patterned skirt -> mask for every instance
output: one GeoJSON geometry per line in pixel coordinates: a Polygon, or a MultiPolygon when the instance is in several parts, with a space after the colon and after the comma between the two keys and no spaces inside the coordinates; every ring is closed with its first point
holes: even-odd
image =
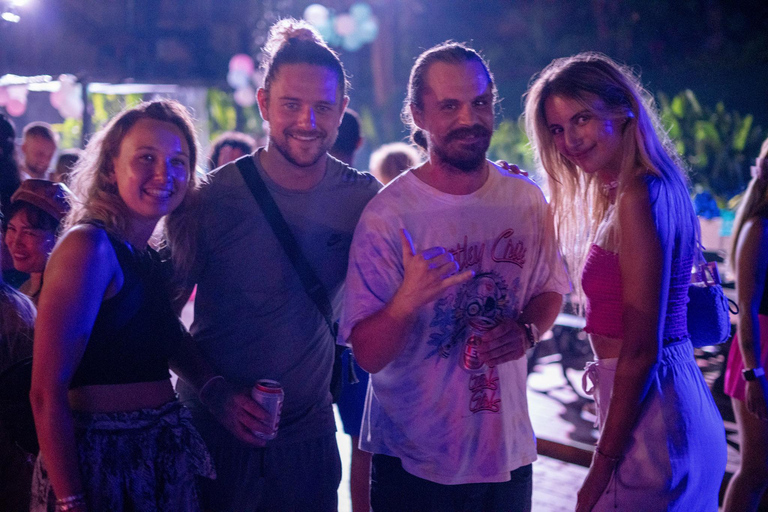
{"type": "MultiPolygon", "coordinates": [[[[73,412],[80,467],[88,509],[118,512],[129,511],[200,511],[195,480],[197,475],[215,479],[213,463],[202,439],[191,423],[191,413],[175,400],[158,408],[116,413],[91,413],[73,412]]],[[[56,497],[49,481],[42,455],[37,460],[33,476],[31,512],[53,511],[56,497]]]]}

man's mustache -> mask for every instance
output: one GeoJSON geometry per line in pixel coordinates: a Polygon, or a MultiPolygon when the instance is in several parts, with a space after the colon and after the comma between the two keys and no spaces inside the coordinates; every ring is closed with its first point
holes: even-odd
{"type": "Polygon", "coordinates": [[[471,127],[459,128],[448,133],[445,139],[447,143],[458,139],[462,139],[468,137],[482,137],[489,138],[493,135],[491,131],[483,126],[479,125],[475,125],[471,127]]]}

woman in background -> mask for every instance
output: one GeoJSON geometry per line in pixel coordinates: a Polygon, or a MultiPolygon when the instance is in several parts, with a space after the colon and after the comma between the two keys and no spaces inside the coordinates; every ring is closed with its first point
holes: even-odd
{"type": "MultiPolygon", "coordinates": [[[[187,511],[199,510],[195,482],[196,475],[213,476],[213,467],[202,440],[192,426],[189,412],[177,401],[169,376],[169,360],[182,377],[207,375],[189,363],[187,335],[171,307],[158,255],[147,245],[159,221],[164,218],[169,226],[190,207],[188,191],[196,186],[195,168],[198,148],[191,119],[185,108],[176,102],[164,100],[141,104],[118,115],[92,138],[71,179],[77,200],[65,221],[66,232],[57,245],[46,268],[35,333],[31,399],[40,446],[33,483],[32,511],[45,511],[54,501],[58,510],[164,510],[187,511]]],[[[171,247],[174,258],[186,254],[171,247]]]]}
{"type": "MultiPolygon", "coordinates": [[[[14,368],[32,356],[33,331],[36,312],[35,307],[27,297],[5,282],[0,273],[0,393],[1,397],[0,402],[0,437],[0,510],[11,512],[29,511],[31,480],[35,454],[31,453],[32,447],[22,448],[13,435],[14,431],[20,428],[27,432],[30,430],[19,413],[19,403],[26,398],[19,394],[12,398],[5,395],[9,390],[8,381],[16,383],[14,368]]],[[[0,246],[3,242],[0,231],[0,246]]],[[[0,263],[2,263],[2,252],[0,252],[0,263]]]]}
{"type": "Polygon", "coordinates": [[[18,289],[37,304],[42,286],[42,276],[50,254],[60,232],[60,222],[69,210],[69,201],[70,191],[64,184],[38,179],[26,179],[12,196],[10,208],[7,209],[9,219],[5,226],[5,238],[15,269],[31,276],[18,289]]]}
{"type": "Polygon", "coordinates": [[[725,512],[742,512],[756,511],[768,486],[768,386],[764,370],[768,362],[768,138],[763,144],[755,165],[752,169],[752,179],[742,200],[735,220],[731,263],[736,276],[736,286],[740,313],[738,317],[737,335],[733,339],[726,369],[724,390],[731,398],[740,438],[741,463],[739,468],[730,481],[723,504],[725,512]]]}
{"type": "Polygon", "coordinates": [[[694,358],[686,321],[687,294],[694,257],[698,249],[699,231],[679,159],[660,124],[651,100],[632,73],[601,54],[586,53],[554,61],[541,72],[528,91],[525,112],[527,130],[539,163],[547,173],[560,245],[574,276],[581,272],[581,281],[573,279],[586,297],[586,328],[596,360],[588,367],[585,378],[591,380],[597,407],[600,435],[589,472],[578,495],[577,510],[718,511],[718,492],[725,468],[726,450],[723,422],[694,358]]]}

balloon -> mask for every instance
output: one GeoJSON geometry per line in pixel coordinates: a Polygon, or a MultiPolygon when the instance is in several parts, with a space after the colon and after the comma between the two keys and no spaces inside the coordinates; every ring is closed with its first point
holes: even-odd
{"type": "Polygon", "coordinates": [[[64,92],[61,88],[56,91],[51,92],[49,99],[51,105],[58,110],[61,106],[64,100],[65,96],[64,92]]]}
{"type": "Polygon", "coordinates": [[[78,82],[77,81],[77,77],[71,74],[63,74],[59,76],[58,80],[63,84],[69,84],[73,85],[78,82]]]}
{"type": "Polygon", "coordinates": [[[334,18],[334,27],[335,31],[339,36],[346,37],[354,33],[356,29],[357,24],[355,20],[351,15],[347,14],[340,14],[334,18]]]}
{"type": "Polygon", "coordinates": [[[261,87],[263,84],[264,78],[264,74],[263,70],[259,69],[258,69],[251,74],[250,79],[251,83],[257,88],[261,87]]]}
{"type": "Polygon", "coordinates": [[[6,87],[0,87],[0,106],[5,105],[6,105],[9,99],[9,95],[6,87]]]}
{"type": "Polygon", "coordinates": [[[327,8],[320,4],[311,4],[304,10],[303,17],[309,23],[316,27],[327,24],[329,20],[329,12],[327,8]]]}
{"type": "Polygon", "coordinates": [[[24,114],[27,105],[26,102],[16,98],[11,98],[6,102],[5,108],[8,114],[13,117],[18,117],[24,114]]]}
{"type": "Polygon", "coordinates": [[[68,74],[63,74],[59,76],[59,80],[60,86],[59,90],[62,91],[62,95],[66,96],[68,93],[78,85],[77,79],[74,75],[68,74]]]}
{"type": "Polygon", "coordinates": [[[375,17],[371,17],[359,24],[358,27],[357,36],[365,43],[369,43],[376,39],[379,29],[377,20],[375,17]]]}
{"type": "Polygon", "coordinates": [[[63,91],[64,94],[62,103],[69,103],[71,104],[82,103],[81,95],[82,93],[82,85],[78,84],[63,91]]]}
{"type": "Polygon", "coordinates": [[[234,100],[239,106],[244,107],[250,107],[255,104],[256,100],[256,92],[250,86],[246,86],[235,91],[234,95],[234,100]]]}
{"type": "Polygon", "coordinates": [[[227,81],[230,86],[234,89],[242,89],[248,85],[249,77],[251,73],[246,72],[242,70],[231,70],[227,76],[227,81]]]}
{"type": "Polygon", "coordinates": [[[334,29],[333,25],[333,21],[329,18],[324,23],[319,25],[315,25],[315,27],[318,31],[323,39],[330,45],[334,45],[338,42],[339,38],[334,29]]]}
{"type": "Polygon", "coordinates": [[[250,55],[240,53],[242,54],[237,54],[232,57],[229,62],[229,72],[242,71],[249,75],[254,72],[255,66],[254,62],[250,55]]]}
{"type": "Polygon", "coordinates": [[[372,14],[372,8],[367,4],[360,2],[361,3],[356,3],[350,7],[349,12],[352,17],[358,22],[362,22],[370,18],[372,14]]]}
{"type": "Polygon", "coordinates": [[[65,119],[69,118],[80,119],[82,116],[83,104],[82,100],[78,97],[71,96],[66,98],[58,110],[59,114],[65,119]]]}
{"type": "Polygon", "coordinates": [[[28,91],[26,85],[15,85],[7,87],[7,91],[9,100],[15,99],[21,101],[26,104],[28,91]]]}
{"type": "Polygon", "coordinates": [[[342,47],[346,50],[351,52],[359,49],[363,46],[364,42],[360,39],[356,33],[353,33],[343,38],[342,47]]]}

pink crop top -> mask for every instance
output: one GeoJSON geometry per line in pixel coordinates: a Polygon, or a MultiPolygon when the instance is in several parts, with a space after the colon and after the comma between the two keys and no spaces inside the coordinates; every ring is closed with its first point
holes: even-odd
{"type": "MultiPolygon", "coordinates": [[[[582,287],[587,299],[585,332],[617,339],[623,339],[622,310],[622,286],[618,254],[609,251],[593,244],[587,256],[582,274],[582,287]]],[[[676,257],[672,261],[663,334],[664,346],[687,337],[687,292],[691,277],[692,256],[682,260],[676,257]]]]}
{"type": "Polygon", "coordinates": [[[587,299],[585,332],[602,336],[619,339],[623,338],[622,321],[622,286],[618,254],[607,250],[593,243],[588,253],[581,276],[583,289],[587,299]]]}

